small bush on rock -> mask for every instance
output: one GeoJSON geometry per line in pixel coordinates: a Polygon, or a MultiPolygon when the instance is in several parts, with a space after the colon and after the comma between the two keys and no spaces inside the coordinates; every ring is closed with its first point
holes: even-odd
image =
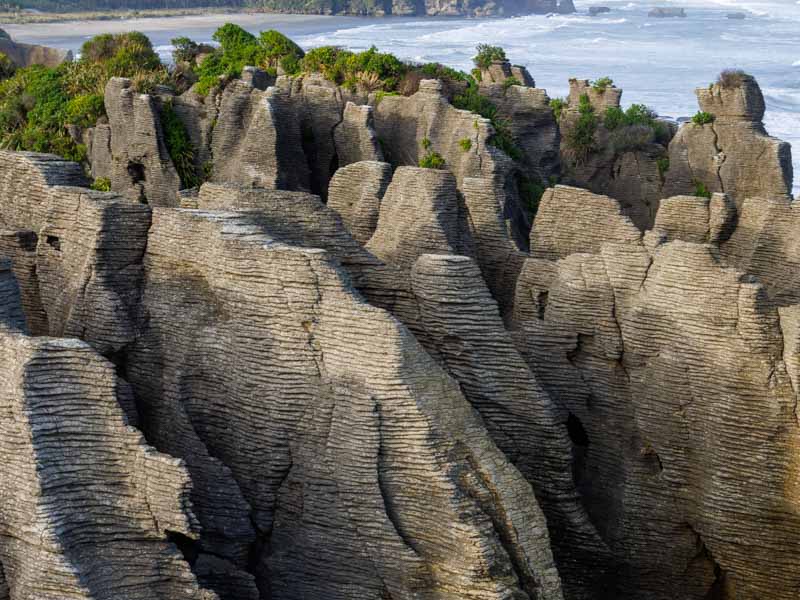
{"type": "Polygon", "coordinates": [[[595,149],[595,135],[599,122],[599,120],[589,99],[588,95],[584,94],[580,96],[578,111],[579,109],[579,118],[573,127],[568,133],[566,137],[566,146],[576,162],[580,162],[586,159],[595,149]]]}
{"type": "Polygon", "coordinates": [[[612,87],[614,82],[610,77],[605,76],[598,79],[591,83],[593,90],[599,93],[604,92],[607,88],[612,87]]]}
{"type": "Polygon", "coordinates": [[[549,104],[553,112],[554,116],[556,120],[560,120],[563,111],[568,105],[567,101],[562,98],[552,98],[549,104]]]}
{"type": "Polygon", "coordinates": [[[98,191],[107,192],[111,191],[111,184],[110,179],[102,177],[97,177],[92,183],[90,187],[93,190],[98,191]]]}
{"type": "Polygon", "coordinates": [[[694,195],[698,197],[704,197],[709,199],[713,196],[704,183],[700,181],[695,179],[693,183],[695,187],[695,191],[694,195]]]}
{"type": "Polygon", "coordinates": [[[464,138],[460,140],[459,141],[459,145],[462,150],[462,151],[467,152],[472,148],[472,141],[468,138],[464,138]]]}
{"type": "Polygon", "coordinates": [[[181,181],[183,188],[191,188],[200,185],[200,179],[196,172],[194,161],[194,148],[184,125],[175,111],[171,102],[165,102],[161,108],[160,115],[165,144],[181,181]]]}
{"type": "Polygon", "coordinates": [[[710,113],[702,111],[698,111],[692,118],[692,123],[699,125],[703,125],[712,123],[715,119],[714,115],[710,113]]]}
{"type": "Polygon", "coordinates": [[[515,77],[508,77],[503,81],[502,86],[504,90],[508,90],[511,86],[516,85],[522,85],[520,81],[515,77]]]}
{"type": "Polygon", "coordinates": [[[443,157],[438,153],[434,151],[428,151],[419,161],[419,166],[423,168],[434,169],[445,169],[445,161],[443,157]]]}
{"type": "Polygon", "coordinates": [[[474,64],[480,69],[487,69],[494,61],[503,61],[507,60],[505,52],[501,47],[487,44],[479,44],[476,48],[477,53],[473,60],[474,64]]]}
{"type": "Polygon", "coordinates": [[[750,76],[750,75],[743,71],[738,69],[726,69],[721,72],[717,80],[717,84],[724,88],[736,88],[741,86],[750,76]]]}

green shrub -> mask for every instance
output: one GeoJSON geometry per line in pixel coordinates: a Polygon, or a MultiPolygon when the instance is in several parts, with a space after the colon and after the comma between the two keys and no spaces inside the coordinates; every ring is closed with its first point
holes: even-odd
{"type": "Polygon", "coordinates": [[[489,144],[500,149],[513,159],[520,160],[523,154],[514,141],[508,122],[498,116],[497,107],[488,99],[480,94],[479,89],[475,81],[471,79],[468,83],[466,90],[454,98],[452,103],[454,107],[476,113],[485,118],[489,119],[495,131],[494,135],[488,140],[489,144]]]}
{"type": "Polygon", "coordinates": [[[670,168],[670,160],[668,156],[664,156],[656,160],[656,164],[658,169],[659,174],[662,180],[664,179],[666,174],[670,168]]]}
{"type": "Polygon", "coordinates": [[[472,148],[472,141],[468,138],[461,138],[463,139],[459,140],[459,145],[462,150],[462,151],[467,152],[472,148]]]}
{"type": "Polygon", "coordinates": [[[68,123],[84,128],[93,127],[99,118],[105,114],[104,99],[102,95],[96,94],[84,94],[73,98],[66,104],[66,118],[68,123]]]}
{"type": "Polygon", "coordinates": [[[531,178],[522,174],[516,174],[517,187],[522,203],[532,216],[535,216],[538,211],[541,198],[548,186],[538,178],[531,178]]]}
{"type": "Polygon", "coordinates": [[[102,177],[98,177],[91,184],[90,188],[97,191],[107,192],[111,191],[111,183],[109,179],[102,177]]]}
{"type": "Polygon", "coordinates": [[[652,127],[644,124],[634,124],[621,126],[611,132],[609,140],[614,152],[618,154],[631,151],[640,150],[654,142],[655,138],[655,133],[652,127]]]}
{"type": "Polygon", "coordinates": [[[467,81],[468,77],[465,73],[438,63],[427,63],[418,67],[418,70],[428,78],[437,79],[448,81],[467,81]]]}
{"type": "Polygon", "coordinates": [[[508,90],[511,86],[516,85],[522,85],[520,81],[515,77],[508,77],[503,81],[502,86],[504,90],[508,90]]]}
{"type": "Polygon", "coordinates": [[[259,44],[264,48],[264,54],[267,62],[273,66],[277,66],[281,60],[291,57],[298,61],[304,57],[305,53],[296,43],[278,31],[273,30],[269,30],[260,33],[258,40],[259,44]]]}
{"type": "Polygon", "coordinates": [[[603,120],[604,125],[610,132],[625,124],[625,112],[620,107],[610,106],[606,110],[603,120]]]}
{"type": "Polygon", "coordinates": [[[479,44],[476,48],[477,54],[473,59],[474,65],[480,69],[487,69],[494,61],[503,61],[507,60],[505,52],[501,47],[484,44],[479,44]]]}
{"type": "Polygon", "coordinates": [[[587,94],[582,94],[579,100],[579,117],[572,129],[566,134],[566,144],[568,149],[576,161],[580,162],[586,159],[595,149],[595,134],[599,123],[599,119],[595,113],[587,94]]]}
{"type": "Polygon", "coordinates": [[[432,143],[430,139],[426,137],[422,139],[421,144],[422,148],[425,150],[429,150],[431,147],[432,143]]]}
{"type": "Polygon", "coordinates": [[[5,79],[13,76],[16,71],[16,66],[10,58],[4,53],[0,52],[0,79],[5,79]]]}
{"type": "Polygon", "coordinates": [[[419,161],[419,166],[423,168],[434,169],[445,169],[445,161],[443,157],[438,153],[433,151],[428,151],[419,161]]]}
{"type": "Polygon", "coordinates": [[[376,93],[374,102],[376,106],[382,101],[382,99],[388,96],[399,96],[398,92],[392,92],[381,90],[376,93]]]}
{"type": "Polygon", "coordinates": [[[183,123],[178,116],[173,107],[171,102],[165,102],[161,108],[160,115],[165,144],[182,184],[182,188],[191,188],[200,185],[200,180],[195,169],[194,158],[194,149],[190,138],[183,123]]]}
{"type": "Polygon", "coordinates": [[[728,89],[740,87],[747,79],[751,78],[751,76],[742,70],[738,69],[726,69],[721,72],[717,80],[717,84],[724,88],[728,88],[728,89]]]}
{"type": "Polygon", "coordinates": [[[714,115],[710,113],[702,111],[698,111],[692,118],[692,122],[698,125],[703,125],[712,123],[715,119],[714,115]]]}
{"type": "Polygon", "coordinates": [[[614,82],[610,77],[605,76],[598,79],[591,83],[593,90],[599,93],[604,92],[607,88],[612,87],[614,82]]]}
{"type": "Polygon", "coordinates": [[[364,52],[356,53],[333,46],[325,46],[310,50],[300,62],[302,70],[306,72],[320,72],[328,79],[336,83],[354,89],[361,83],[368,79],[367,75],[374,76],[373,81],[382,89],[389,91],[396,89],[401,79],[408,72],[409,67],[392,54],[379,52],[374,46],[364,52]]]}
{"type": "Polygon", "coordinates": [[[554,98],[550,100],[549,105],[553,112],[554,116],[557,121],[560,120],[564,110],[568,105],[567,101],[562,98],[554,98]]]}
{"type": "Polygon", "coordinates": [[[199,51],[199,45],[188,37],[182,36],[180,37],[174,38],[170,41],[174,48],[172,53],[175,63],[186,62],[193,62],[199,51]]]}
{"type": "Polygon", "coordinates": [[[698,197],[704,197],[709,199],[713,196],[704,183],[696,179],[692,181],[695,187],[695,191],[694,195],[698,197]]]}

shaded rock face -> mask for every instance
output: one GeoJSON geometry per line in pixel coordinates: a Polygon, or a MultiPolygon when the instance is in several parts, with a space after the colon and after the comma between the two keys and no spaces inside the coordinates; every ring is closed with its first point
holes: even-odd
{"type": "Polygon", "coordinates": [[[673,195],[693,191],[699,182],[709,191],[727,193],[740,206],[746,198],[764,197],[791,198],[792,166],[790,144],[768,136],[762,122],[765,108],[763,96],[755,80],[750,76],[742,74],[728,87],[718,83],[709,87],[696,90],[701,110],[714,115],[714,122],[703,125],[688,123],[683,125],[669,146],[670,165],[664,188],[665,195],[673,195]]]}
{"type": "Polygon", "coordinates": [[[784,598],[798,585],[793,548],[800,533],[795,502],[797,422],[792,411],[797,399],[791,378],[794,371],[794,309],[777,307],[760,282],[728,266],[719,248],[731,247],[734,204],[719,194],[710,200],[685,197],[665,200],[653,231],[642,241],[632,235],[636,228],[608,198],[587,196],[585,192],[557,189],[561,202],[544,201],[539,216],[551,217],[545,236],[535,229],[531,243],[533,258],[527,261],[518,280],[514,324],[516,342],[537,376],[559,405],[569,412],[570,429],[577,451],[576,480],[586,508],[621,564],[607,586],[613,597],[683,598],[740,597],[784,598]],[[587,230],[570,223],[579,206],[607,217],[594,221],[602,224],[589,246],[580,243],[587,230]],[[744,519],[743,513],[769,515],[768,521],[744,519]],[[757,466],[768,463],[776,468],[766,470],[757,466]]]}
{"type": "Polygon", "coordinates": [[[83,342],[74,339],[32,338],[25,333],[20,301],[7,263],[0,265],[0,292],[3,302],[0,325],[0,357],[4,366],[0,373],[0,449],[4,463],[0,493],[0,589],[7,598],[59,597],[82,598],[146,598],[161,597],[212,600],[217,596],[200,587],[180,553],[167,537],[174,535],[197,537],[198,526],[188,504],[190,481],[181,461],[155,452],[129,424],[118,400],[120,384],[111,365],[83,342]]]}
{"type": "Polygon", "coordinates": [[[333,177],[329,187],[328,206],[339,214],[351,235],[361,244],[365,244],[372,236],[378,224],[381,201],[392,178],[391,166],[387,163],[372,161],[359,161],[340,168],[333,177]]]}

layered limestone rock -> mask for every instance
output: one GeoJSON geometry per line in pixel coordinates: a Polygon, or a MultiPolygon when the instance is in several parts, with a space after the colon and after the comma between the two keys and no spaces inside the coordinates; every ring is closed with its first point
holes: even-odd
{"type": "MultiPolygon", "coordinates": [[[[401,596],[409,590],[434,597],[504,598],[511,597],[561,598],[560,583],[553,563],[544,519],[528,484],[497,449],[456,385],[426,354],[404,327],[384,312],[365,304],[347,285],[323,251],[292,246],[263,233],[267,228],[249,213],[196,212],[155,209],[145,262],[147,274],[142,300],[141,334],[130,354],[129,371],[146,435],[162,450],[184,458],[196,484],[192,497],[204,529],[196,551],[224,557],[230,565],[253,569],[263,594],[268,584],[272,598],[331,598],[354,593],[363,598],[401,596]],[[233,541],[247,538],[221,526],[225,518],[255,525],[257,539],[250,562],[241,563],[234,554],[233,541]]],[[[219,593],[231,596],[222,584],[219,593]]]]}
{"type": "Polygon", "coordinates": [[[0,479],[0,589],[10,598],[66,597],[73,598],[170,598],[214,600],[216,595],[200,588],[178,549],[170,541],[171,536],[197,537],[198,528],[188,501],[190,482],[181,461],[158,453],[144,443],[141,434],[130,426],[117,399],[120,386],[111,364],[95,353],[86,343],[74,339],[30,338],[23,331],[20,302],[6,264],[0,270],[0,292],[3,304],[0,326],[0,358],[4,367],[0,372],[0,452],[4,465],[0,479]]]}
{"type": "Polygon", "coordinates": [[[513,65],[507,60],[495,60],[486,68],[480,68],[480,84],[501,84],[509,79],[514,78],[520,86],[535,87],[535,82],[530,74],[524,66],[513,65]]]}
{"type": "MultiPolygon", "coordinates": [[[[427,152],[437,152],[445,161],[445,168],[454,174],[460,191],[466,177],[503,180],[507,182],[503,196],[503,214],[509,221],[514,241],[521,248],[526,248],[531,221],[528,208],[524,206],[515,182],[508,177],[515,169],[512,159],[489,143],[494,131],[489,120],[471,112],[454,108],[443,95],[441,82],[434,80],[422,80],[418,92],[409,97],[385,96],[375,107],[375,129],[381,140],[386,160],[394,166],[416,166],[427,152]]],[[[542,156],[540,148],[535,156],[542,156]]]]}
{"type": "MultiPolygon", "coordinates": [[[[594,243],[582,244],[588,229],[571,225],[577,207],[591,200],[575,190],[573,202],[543,203],[543,210],[564,211],[549,224],[560,232],[540,238],[532,236],[533,259],[526,261],[517,285],[514,325],[516,342],[540,381],[568,415],[567,423],[576,451],[575,474],[588,513],[621,564],[606,588],[621,598],[678,598],[737,597],[786,598],[798,584],[795,547],[800,539],[800,516],[796,510],[798,425],[792,408],[797,402],[790,375],[797,363],[793,336],[796,312],[788,307],[779,311],[761,284],[720,262],[719,245],[730,233],[733,205],[721,195],[711,199],[672,198],[645,245],[633,235],[634,225],[611,206],[595,223],[594,243]]],[[[610,199],[596,198],[595,207],[609,206],[610,199]]]]}
{"type": "Polygon", "coordinates": [[[509,129],[516,144],[523,153],[520,160],[521,170],[527,177],[543,182],[558,177],[560,170],[560,137],[559,128],[550,105],[550,100],[545,90],[536,88],[532,79],[528,75],[529,83],[510,86],[481,84],[480,91],[497,107],[499,116],[507,121],[509,129]]]}
{"type": "Polygon", "coordinates": [[[466,255],[474,255],[473,243],[468,233],[466,209],[457,194],[455,177],[447,171],[414,167],[400,167],[396,171],[382,201],[377,228],[365,247],[383,261],[409,271],[419,255],[432,253],[466,255]]]}
{"type": "Polygon", "coordinates": [[[96,192],[75,185],[85,181],[78,165],[51,156],[3,151],[0,155],[4,165],[0,183],[0,196],[3,200],[0,221],[5,230],[0,243],[1,253],[12,260],[21,289],[30,329],[37,335],[70,336],[83,338],[104,355],[112,355],[131,341],[134,335],[132,317],[141,282],[141,263],[150,222],[149,208],[111,193],[96,192]]]}
{"type": "Polygon", "coordinates": [[[742,73],[732,73],[727,79],[696,91],[701,111],[713,115],[713,122],[705,124],[685,123],[669,145],[670,166],[664,188],[665,196],[693,192],[701,183],[708,191],[725,193],[734,199],[739,207],[748,198],[790,198],[792,186],[791,148],[789,144],[768,136],[762,122],[765,108],[762,92],[754,78],[742,73]]]}
{"type": "MultiPolygon", "coordinates": [[[[660,201],[663,196],[664,173],[667,151],[650,127],[639,125],[620,125],[614,130],[607,129],[602,122],[608,108],[620,108],[621,89],[611,86],[597,88],[587,80],[571,79],[569,101],[562,114],[560,125],[564,140],[560,147],[562,159],[563,182],[618,199],[625,215],[629,217],[640,230],[649,230],[653,225],[660,201]],[[594,113],[597,124],[592,147],[580,149],[573,147],[570,137],[581,118],[580,107],[582,97],[587,97],[594,113]]],[[[668,126],[662,122],[666,132],[668,126]]]]}
{"type": "Polygon", "coordinates": [[[348,101],[343,112],[342,121],[334,128],[334,138],[338,168],[362,161],[384,161],[383,154],[374,129],[373,107],[366,105],[357,105],[348,101]]]}
{"type": "Polygon", "coordinates": [[[310,191],[310,177],[301,141],[301,132],[296,112],[286,93],[274,87],[262,92],[245,81],[237,80],[230,83],[223,92],[212,142],[213,166],[212,180],[277,189],[304,191],[310,191]]]}
{"type": "Polygon", "coordinates": [[[353,238],[362,244],[366,244],[372,236],[378,224],[381,201],[392,178],[391,166],[387,163],[371,161],[354,162],[339,169],[331,180],[328,195],[328,206],[337,212],[353,238]]]}
{"type": "Polygon", "coordinates": [[[111,189],[124,195],[132,200],[157,206],[177,206],[176,193],[181,183],[164,141],[157,101],[154,97],[134,92],[130,79],[112,78],[107,84],[105,92],[105,105],[108,118],[108,128],[98,128],[92,146],[92,163],[108,161],[108,151],[110,147],[110,165],[95,171],[96,176],[107,176],[111,183],[111,189]]]}
{"type": "Polygon", "coordinates": [[[566,430],[559,419],[561,415],[515,348],[510,334],[505,329],[496,304],[482,280],[480,270],[472,259],[462,256],[425,254],[417,260],[412,270],[412,287],[419,306],[420,339],[424,345],[441,358],[445,367],[459,383],[466,397],[481,415],[492,438],[532,485],[547,517],[555,556],[568,598],[594,598],[604,576],[609,557],[607,549],[582,507],[572,479],[572,453],[566,430]]]}

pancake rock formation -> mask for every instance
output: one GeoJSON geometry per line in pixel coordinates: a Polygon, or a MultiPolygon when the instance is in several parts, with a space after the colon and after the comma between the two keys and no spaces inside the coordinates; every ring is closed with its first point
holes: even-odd
{"type": "Polygon", "coordinates": [[[765,135],[761,92],[750,76],[730,74],[697,96],[710,120],[620,152],[618,132],[603,119],[621,109],[621,89],[577,79],[560,115],[525,69],[495,60],[471,90],[495,108],[490,118],[455,107],[443,81],[422,78],[408,95],[379,95],[329,82],[320,75],[273,76],[252,67],[209,92],[136,94],[131,80],[112,78],[105,89],[106,116],[87,132],[89,168],[50,155],[0,150],[0,500],[0,599],[395,600],[788,600],[800,591],[800,275],[800,245],[788,146],[765,135]],[[177,169],[167,147],[161,116],[173,110],[194,146],[193,160],[177,169]],[[582,118],[596,124],[587,152],[579,156],[568,147],[582,118]],[[111,192],[90,190],[88,177],[109,179],[111,192]]]}

